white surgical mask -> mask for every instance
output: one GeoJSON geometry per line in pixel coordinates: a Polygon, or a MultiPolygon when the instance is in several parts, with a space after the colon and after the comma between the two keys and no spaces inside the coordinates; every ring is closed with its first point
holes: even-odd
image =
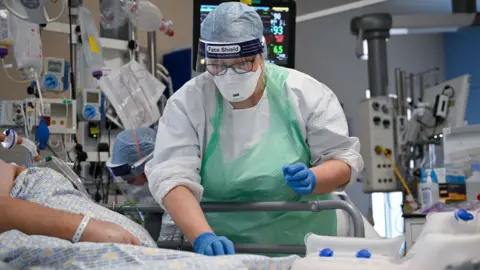
{"type": "Polygon", "coordinates": [[[229,68],[224,75],[217,76],[213,76],[213,79],[217,87],[224,98],[230,102],[239,102],[243,101],[247,99],[253,94],[255,90],[262,71],[261,66],[254,72],[250,72],[243,74],[239,74],[229,68]]]}

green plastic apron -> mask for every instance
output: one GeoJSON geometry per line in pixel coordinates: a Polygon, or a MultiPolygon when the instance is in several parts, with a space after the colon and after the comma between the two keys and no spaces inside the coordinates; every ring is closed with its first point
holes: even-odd
{"type": "MultiPolygon", "coordinates": [[[[298,123],[296,113],[287,93],[285,84],[288,74],[287,69],[267,63],[265,72],[266,90],[270,111],[270,122],[269,129],[260,141],[240,157],[230,162],[224,161],[220,144],[220,129],[223,119],[223,98],[218,94],[216,114],[212,118],[214,131],[207,146],[201,169],[202,185],[204,187],[203,202],[225,202],[298,201],[325,200],[331,199],[331,195],[319,195],[299,196],[285,183],[282,166],[299,162],[310,165],[310,151],[303,138],[298,123]]],[[[304,244],[304,238],[307,233],[312,232],[316,234],[334,236],[337,230],[335,210],[314,213],[310,212],[253,212],[205,213],[209,224],[217,235],[225,236],[235,243],[262,244],[304,244]]]]}

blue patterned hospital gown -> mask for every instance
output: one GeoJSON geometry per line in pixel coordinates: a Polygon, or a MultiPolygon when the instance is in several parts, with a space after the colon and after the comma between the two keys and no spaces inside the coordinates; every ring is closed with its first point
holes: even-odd
{"type": "Polygon", "coordinates": [[[61,174],[49,168],[29,168],[21,173],[16,179],[16,181],[10,193],[10,197],[15,197],[23,200],[32,202],[52,208],[78,214],[90,216],[90,218],[113,223],[121,226],[139,239],[145,246],[152,247],[156,247],[156,243],[144,228],[121,214],[111,211],[97,204],[89,198],[79,191],[75,189],[71,182],[61,174]]]}
{"type": "Polygon", "coordinates": [[[108,269],[183,270],[248,270],[252,269],[288,270],[298,257],[292,256],[281,258],[274,258],[252,255],[240,255],[220,257],[209,257],[187,252],[154,248],[156,244],[144,228],[123,216],[98,205],[75,189],[69,181],[54,170],[46,168],[31,168],[18,176],[10,196],[37,203],[45,206],[79,214],[88,215],[92,218],[117,224],[121,226],[140,239],[146,247],[108,243],[72,243],[62,239],[37,235],[27,235],[21,232],[13,230],[0,234],[0,261],[4,261],[15,269],[64,269],[69,270],[108,269]]]}

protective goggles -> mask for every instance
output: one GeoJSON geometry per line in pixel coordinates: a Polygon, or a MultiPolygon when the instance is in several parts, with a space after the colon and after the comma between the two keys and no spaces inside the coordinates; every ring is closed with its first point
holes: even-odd
{"type": "Polygon", "coordinates": [[[146,163],[147,162],[153,158],[153,153],[151,153],[151,154],[143,158],[136,162],[133,165],[129,165],[128,163],[120,165],[115,165],[110,163],[110,159],[108,163],[107,161],[107,166],[114,177],[122,177],[134,175],[133,176],[143,173],[144,167],[146,163]]]}
{"type": "Polygon", "coordinates": [[[209,42],[201,40],[199,42],[196,70],[201,73],[208,71],[211,75],[218,76],[226,74],[227,70],[230,69],[239,74],[244,74],[252,71],[257,55],[263,54],[264,50],[264,45],[260,39],[256,39],[239,43],[227,43],[209,42]]]}

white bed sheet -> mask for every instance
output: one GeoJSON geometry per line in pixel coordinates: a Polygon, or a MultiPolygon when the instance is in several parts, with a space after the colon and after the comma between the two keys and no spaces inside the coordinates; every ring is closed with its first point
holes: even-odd
{"type": "Polygon", "coordinates": [[[69,241],[43,236],[29,236],[17,231],[11,231],[0,234],[0,260],[7,263],[16,269],[155,269],[170,270],[188,269],[211,270],[248,269],[289,270],[298,256],[275,258],[253,255],[241,255],[214,257],[209,257],[182,251],[114,244],[84,243],[73,244],[69,241]]]}

